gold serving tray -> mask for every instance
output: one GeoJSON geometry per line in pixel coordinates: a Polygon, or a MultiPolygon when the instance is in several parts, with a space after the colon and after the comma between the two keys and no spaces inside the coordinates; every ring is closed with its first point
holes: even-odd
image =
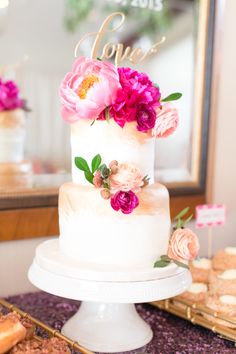
{"type": "Polygon", "coordinates": [[[229,328],[223,325],[215,324],[202,316],[205,314],[212,316],[214,320],[214,318],[223,320],[227,322],[236,326],[236,321],[229,317],[219,314],[215,312],[203,305],[201,305],[176,298],[152,302],[150,304],[160,309],[168,312],[192,323],[192,324],[196,324],[208,329],[216,333],[222,338],[234,342],[236,347],[236,329],[229,328]]]}
{"type": "MultiPolygon", "coordinates": [[[[63,340],[68,344],[71,349],[78,350],[80,353],[85,354],[94,354],[94,353],[88,350],[83,347],[77,342],[75,342],[71,340],[65,336],[61,334],[58,330],[54,330],[54,329],[46,325],[42,322],[33,317],[29,314],[21,310],[15,306],[2,299],[0,299],[0,307],[4,308],[10,311],[15,312],[21,316],[22,318],[26,318],[30,320],[38,327],[39,327],[49,334],[48,335],[52,337],[53,336],[59,338],[63,340]]],[[[35,335],[34,338],[38,340],[42,340],[43,339],[35,335]]]]}

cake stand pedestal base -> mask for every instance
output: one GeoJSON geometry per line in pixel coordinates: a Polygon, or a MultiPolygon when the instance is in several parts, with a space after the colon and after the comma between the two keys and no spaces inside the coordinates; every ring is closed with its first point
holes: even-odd
{"type": "Polygon", "coordinates": [[[78,342],[83,346],[93,351],[115,353],[123,351],[132,350],[139,348],[149,343],[153,335],[151,329],[139,315],[136,310],[134,304],[95,303],[93,302],[82,302],[79,311],[66,323],[62,329],[62,333],[73,340],[78,342]]]}
{"type": "Polygon", "coordinates": [[[90,268],[69,259],[60,251],[57,240],[51,240],[43,243],[37,247],[35,259],[29,270],[28,276],[31,282],[40,289],[52,294],[71,299],[83,301],[79,310],[62,328],[62,333],[91,351],[115,353],[137,349],[147,344],[152,338],[152,332],[150,328],[140,317],[136,311],[134,304],[165,299],[179,294],[187,289],[191,283],[191,275],[187,269],[180,268],[173,264],[163,269],[159,268],[133,271],[119,272],[96,268],[90,268]]]}

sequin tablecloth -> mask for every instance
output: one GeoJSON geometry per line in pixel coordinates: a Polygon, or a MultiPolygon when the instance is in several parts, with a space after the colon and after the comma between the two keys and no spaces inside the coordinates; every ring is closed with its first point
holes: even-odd
{"type": "MultiPolygon", "coordinates": [[[[212,332],[198,326],[195,326],[188,322],[158,309],[148,304],[137,305],[138,311],[145,321],[151,325],[154,335],[153,340],[147,345],[140,349],[128,352],[125,354],[196,354],[200,353],[205,354],[236,354],[236,349],[233,343],[222,339],[212,332]]],[[[79,303],[76,301],[65,299],[42,292],[39,292],[9,297],[6,300],[35,317],[54,328],[60,330],[63,325],[79,308],[79,303]]]]}

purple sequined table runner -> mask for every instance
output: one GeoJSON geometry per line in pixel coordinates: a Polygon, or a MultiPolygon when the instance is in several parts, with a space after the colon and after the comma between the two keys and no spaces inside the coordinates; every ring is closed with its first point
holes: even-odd
{"type": "MultiPolygon", "coordinates": [[[[212,332],[198,326],[195,326],[188,322],[158,309],[148,304],[137,305],[138,311],[145,321],[151,325],[154,335],[153,340],[147,345],[140,349],[128,352],[125,354],[195,354],[199,353],[206,354],[236,354],[236,350],[233,343],[222,339],[212,332]]],[[[65,299],[42,292],[39,292],[9,297],[6,300],[52,327],[60,330],[63,325],[79,308],[79,303],[76,301],[65,299]]]]}

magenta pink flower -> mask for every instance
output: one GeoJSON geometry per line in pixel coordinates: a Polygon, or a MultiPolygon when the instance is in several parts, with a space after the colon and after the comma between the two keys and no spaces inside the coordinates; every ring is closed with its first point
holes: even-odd
{"type": "Polygon", "coordinates": [[[132,69],[128,68],[119,68],[118,71],[120,80],[121,88],[118,92],[115,102],[111,105],[110,110],[110,114],[118,124],[122,127],[124,126],[126,122],[129,122],[137,120],[137,115],[140,110],[143,110],[144,105],[148,106],[151,110],[160,106],[160,92],[158,88],[153,85],[153,84],[146,74],[138,72],[132,69]]]}
{"type": "Polygon", "coordinates": [[[23,108],[24,102],[19,96],[19,90],[17,85],[12,81],[8,81],[4,82],[0,79],[0,111],[9,110],[13,110],[19,108],[23,108]]]}
{"type": "Polygon", "coordinates": [[[168,257],[175,260],[181,261],[185,260],[187,261],[191,261],[195,259],[198,253],[200,247],[199,244],[198,238],[195,233],[191,230],[186,228],[182,229],[181,228],[176,230],[175,230],[170,240],[168,252],[168,257]]]}
{"type": "Polygon", "coordinates": [[[146,132],[150,129],[151,129],[155,126],[156,118],[156,114],[155,110],[147,105],[140,105],[140,107],[137,113],[137,130],[139,131],[146,132]]]}
{"type": "Polygon", "coordinates": [[[122,210],[120,211],[124,214],[128,214],[132,213],[135,208],[139,205],[139,200],[135,193],[131,191],[126,192],[120,191],[115,194],[115,195],[111,197],[110,202],[111,205],[113,209],[117,211],[122,210]]]}
{"type": "Polygon", "coordinates": [[[179,118],[177,109],[173,108],[173,106],[169,103],[167,103],[163,105],[161,109],[158,109],[157,114],[156,122],[152,132],[152,135],[156,137],[167,137],[173,133],[176,129],[178,126],[179,122],[179,118]]]}
{"type": "Polygon", "coordinates": [[[118,71],[112,63],[81,57],[75,61],[71,72],[66,75],[60,86],[60,93],[61,101],[63,106],[62,111],[62,115],[65,120],[71,123],[81,119],[92,119],[97,118],[102,111],[113,103],[117,97],[117,93],[120,87],[118,71]]]}

